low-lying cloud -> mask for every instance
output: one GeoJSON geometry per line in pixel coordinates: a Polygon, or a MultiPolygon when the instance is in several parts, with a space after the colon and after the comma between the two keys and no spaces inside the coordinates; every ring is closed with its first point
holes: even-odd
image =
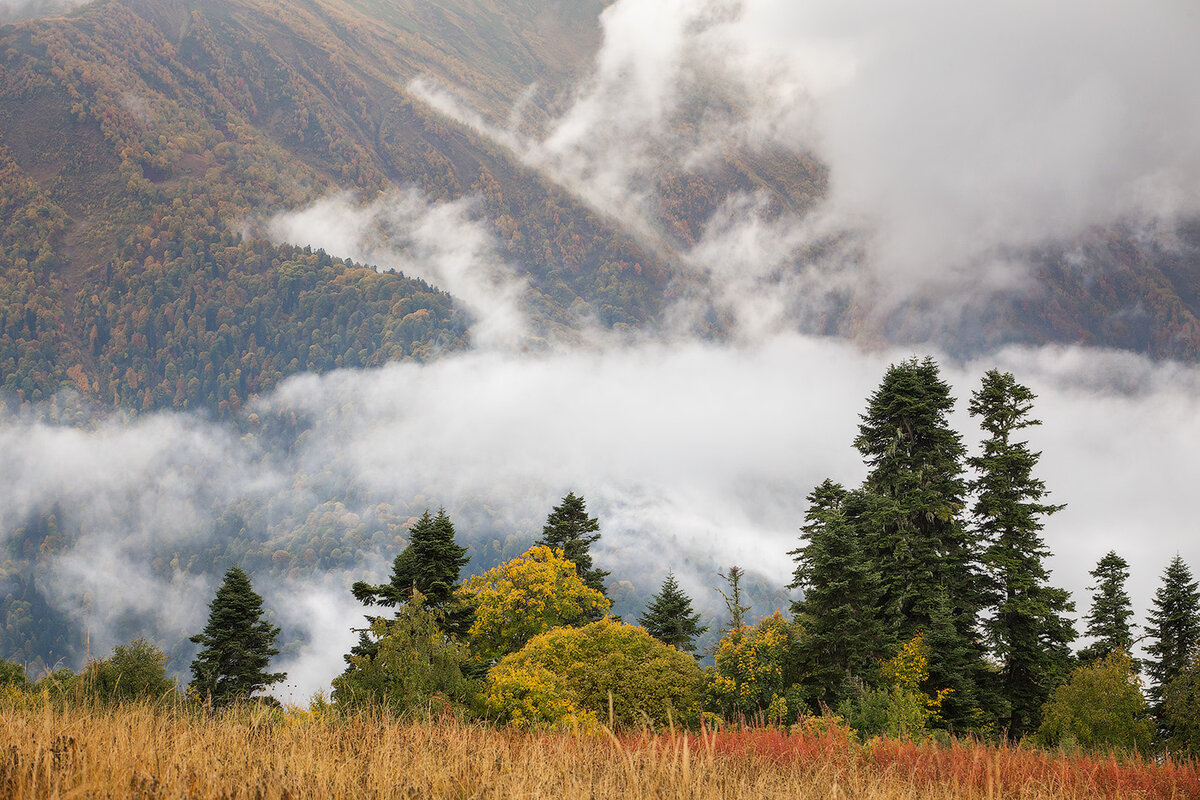
{"type": "MultiPolygon", "coordinates": [[[[808,491],[826,476],[854,485],[865,471],[850,443],[867,396],[900,352],[866,353],[829,339],[782,334],[755,345],[699,343],[546,352],[535,356],[474,350],[435,361],[288,379],[253,410],[265,419],[279,411],[308,421],[308,430],[282,453],[270,453],[267,438],[174,414],[107,422],[86,431],[9,417],[0,426],[10,487],[3,510],[8,521],[58,502],[78,524],[77,540],[52,562],[47,589],[56,606],[92,632],[93,653],[119,641],[115,621],[134,619],[161,642],[178,642],[198,630],[219,576],[150,568],[147,553],[173,548],[186,554],[216,535],[210,510],[238,500],[271,505],[273,516],[299,520],[347,485],[375,501],[411,501],[449,508],[462,538],[479,548],[512,537],[517,552],[535,537],[548,510],[568,489],[582,492],[603,525],[595,559],[644,599],[673,568],[701,608],[718,613],[716,569],[736,563],[749,570],[757,582],[783,590],[793,568],[785,553],[796,546],[808,491]]],[[[1040,471],[1056,501],[1069,504],[1045,529],[1056,582],[1071,589],[1083,612],[1088,606],[1088,569],[1111,548],[1131,561],[1130,590],[1139,616],[1144,615],[1162,569],[1174,552],[1200,567],[1188,505],[1200,437],[1200,372],[1191,367],[1151,363],[1136,356],[1074,349],[1007,350],[979,363],[948,364],[945,371],[960,401],[955,423],[973,443],[978,437],[963,409],[982,372],[993,365],[1012,370],[1040,394],[1036,411],[1046,424],[1029,432],[1034,446],[1044,451],[1040,471]]],[[[291,674],[287,696],[302,701],[337,674],[362,612],[345,590],[352,580],[384,577],[392,552],[379,552],[357,566],[321,574],[255,578],[277,620],[297,639],[279,661],[291,674]]]]}
{"type": "Polygon", "coordinates": [[[428,202],[417,189],[391,190],[367,204],[358,204],[349,192],[327,197],[306,208],[279,214],[266,223],[271,238],[302,246],[306,245],[388,270],[393,270],[426,280],[451,294],[473,317],[472,338],[481,348],[516,347],[528,336],[521,306],[526,283],[498,257],[492,232],[477,212],[478,199],[474,197],[439,204],[428,202]]]}
{"type": "Polygon", "coordinates": [[[63,13],[87,2],[87,0],[0,0],[0,23],[5,23],[63,13]]]}

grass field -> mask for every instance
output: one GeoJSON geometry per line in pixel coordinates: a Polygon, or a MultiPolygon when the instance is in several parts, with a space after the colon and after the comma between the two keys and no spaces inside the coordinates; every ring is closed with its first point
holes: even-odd
{"type": "Polygon", "coordinates": [[[619,798],[625,800],[648,798],[879,798],[1153,798],[1200,798],[1200,775],[1194,765],[1050,754],[1031,749],[962,744],[947,746],[883,740],[858,746],[839,729],[791,733],[768,728],[717,732],[604,735],[534,734],[447,721],[414,724],[383,719],[320,717],[304,712],[249,711],[212,717],[140,706],[65,710],[47,706],[0,710],[0,797],[9,798],[360,798],[619,798]]]}

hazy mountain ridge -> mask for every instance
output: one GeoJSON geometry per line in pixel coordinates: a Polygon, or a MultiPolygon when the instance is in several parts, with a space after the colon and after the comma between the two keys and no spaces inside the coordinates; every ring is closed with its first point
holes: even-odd
{"type": "MultiPolygon", "coordinates": [[[[46,397],[67,380],[102,401],[138,408],[221,404],[220,386],[202,385],[197,392],[169,385],[148,399],[125,391],[129,367],[141,387],[173,383],[166,365],[209,343],[221,322],[231,325],[225,356],[280,362],[242,389],[257,394],[291,371],[364,365],[453,345],[461,327],[451,322],[447,338],[429,330],[406,338],[399,353],[379,340],[379,331],[419,309],[407,304],[370,323],[326,333],[313,356],[270,341],[273,329],[294,313],[294,297],[271,301],[290,253],[238,233],[274,212],[301,207],[340,186],[371,196],[393,185],[416,185],[431,203],[479,194],[487,216],[508,227],[520,217],[523,231],[505,241],[505,255],[533,279],[535,316],[552,326],[573,319],[572,303],[583,294],[592,314],[609,325],[652,318],[665,278],[654,259],[559,190],[548,187],[454,123],[445,123],[368,69],[344,62],[337,50],[307,43],[300,31],[332,48],[329,30],[352,37],[354,20],[279,7],[284,21],[257,13],[255,4],[153,4],[143,17],[136,5],[108,2],[88,6],[67,17],[35,21],[4,29],[4,88],[0,101],[0,139],[6,147],[7,250],[7,388],[25,401],[46,397]],[[232,283],[235,293],[225,303],[218,286],[193,286],[193,275],[232,283]],[[274,310],[243,315],[241,306],[264,293],[274,310]],[[42,322],[14,329],[28,308],[39,314],[42,322]],[[194,328],[193,342],[175,329],[180,315],[194,328]],[[139,291],[149,292],[150,307],[131,308],[139,291]],[[209,311],[214,302],[233,318],[217,321],[209,311]],[[178,39],[168,40],[160,27],[174,26],[178,39]],[[139,332],[148,343],[129,347],[139,332]]],[[[324,295],[333,273],[301,289],[324,295]]],[[[234,377],[232,366],[209,379],[199,375],[203,385],[234,377]]],[[[409,285],[359,272],[355,276],[401,288],[409,285]]],[[[346,318],[364,310],[345,304],[346,318]]]]}

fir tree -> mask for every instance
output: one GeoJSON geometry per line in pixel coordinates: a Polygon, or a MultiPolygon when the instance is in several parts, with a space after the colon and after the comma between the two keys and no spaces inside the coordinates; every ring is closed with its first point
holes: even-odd
{"type": "Polygon", "coordinates": [[[956,677],[984,670],[983,651],[977,632],[982,587],[976,564],[978,553],[961,520],[966,486],[962,473],[965,450],[960,435],[947,424],[954,401],[932,358],[912,359],[890,366],[879,388],[870,397],[854,443],[870,470],[864,484],[864,507],[861,520],[867,557],[880,578],[882,618],[894,640],[904,641],[947,620],[941,596],[949,602],[949,623],[957,640],[952,648],[940,650],[930,642],[929,671],[931,684],[953,690],[943,707],[943,717],[953,728],[976,723],[979,712],[968,686],[955,683],[956,677]]]}
{"type": "Polygon", "coordinates": [[[1052,690],[1067,677],[1071,662],[1069,645],[1076,635],[1068,614],[1075,610],[1067,591],[1048,586],[1049,573],[1042,562],[1050,554],[1039,533],[1043,527],[1043,518],[1063,508],[1042,502],[1047,493],[1044,483],[1032,475],[1041,454],[1030,450],[1025,442],[1013,442],[1012,434],[1041,422],[1029,417],[1036,395],[1008,374],[992,370],[985,374],[980,390],[973,395],[969,408],[989,436],[982,444],[982,453],[967,462],[977,472],[969,487],[977,499],[973,509],[977,537],[987,545],[981,559],[987,575],[988,601],[995,611],[983,626],[1001,667],[999,690],[1010,706],[1005,722],[1009,735],[1017,739],[1039,727],[1042,707],[1052,690]]]}
{"type": "Polygon", "coordinates": [[[604,579],[611,573],[593,567],[590,546],[600,538],[598,518],[587,516],[584,498],[569,492],[558,506],[554,507],[548,516],[541,537],[535,544],[562,550],[565,557],[576,565],[579,575],[587,586],[608,596],[604,579]]]}
{"type": "Polygon", "coordinates": [[[286,678],[285,673],[269,673],[265,671],[271,657],[280,652],[273,645],[281,629],[261,619],[263,598],[253,591],[249,578],[239,566],[229,568],[210,606],[208,622],[202,633],[190,637],[190,641],[200,645],[201,650],[191,664],[193,679],[189,688],[217,708],[248,699],[256,692],[286,678]]]}
{"type": "Polygon", "coordinates": [[[1147,672],[1152,682],[1149,691],[1156,715],[1161,719],[1161,706],[1165,688],[1192,665],[1200,647],[1200,589],[1189,568],[1180,556],[1176,555],[1164,571],[1161,585],[1155,595],[1149,617],[1147,653],[1152,657],[1146,663],[1147,672]]]}
{"type": "Polygon", "coordinates": [[[708,630],[708,626],[699,625],[700,613],[693,613],[692,601],[681,589],[673,573],[669,573],[658,594],[652,596],[645,613],[638,620],[648,633],[656,639],[681,651],[694,653],[696,649],[695,638],[708,630]]]}
{"type": "Polygon", "coordinates": [[[1086,635],[1097,640],[1079,652],[1079,659],[1085,663],[1100,660],[1117,650],[1130,654],[1133,642],[1132,626],[1129,620],[1133,613],[1129,596],[1125,590],[1125,583],[1129,574],[1128,563],[1113,550],[1102,557],[1090,574],[1098,582],[1090,588],[1094,591],[1091,610],[1085,618],[1087,622],[1086,635]]]}
{"type": "Polygon", "coordinates": [[[792,612],[802,623],[805,633],[798,645],[798,658],[816,706],[835,708],[850,695],[855,679],[869,679],[883,656],[893,643],[888,638],[878,617],[879,577],[865,556],[860,535],[853,521],[853,507],[861,502],[861,497],[847,492],[841,485],[827,479],[808,495],[809,507],[802,530],[805,544],[790,552],[796,563],[791,588],[804,590],[803,599],[792,603],[792,612]]]}
{"type": "MultiPolygon", "coordinates": [[[[459,603],[455,595],[462,567],[467,563],[466,548],[457,544],[453,524],[443,508],[433,517],[427,508],[423,515],[412,527],[408,546],[394,559],[392,573],[388,583],[372,586],[362,581],[355,582],[351,589],[353,596],[365,605],[396,607],[406,603],[418,592],[424,608],[436,611],[446,633],[462,636],[470,626],[470,611],[459,603]]],[[[350,655],[369,656],[375,653],[375,643],[363,630],[350,655]]],[[[380,617],[367,615],[368,628],[380,617]]]]}

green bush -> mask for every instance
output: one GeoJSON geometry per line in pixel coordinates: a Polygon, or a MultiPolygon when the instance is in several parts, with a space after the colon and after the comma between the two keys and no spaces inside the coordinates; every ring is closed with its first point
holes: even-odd
{"type": "Polygon", "coordinates": [[[418,592],[413,601],[402,605],[394,619],[376,619],[366,633],[367,641],[373,644],[364,653],[347,656],[348,668],[333,681],[333,699],[339,708],[354,711],[378,706],[398,716],[445,709],[464,710],[473,704],[477,695],[477,683],[464,675],[463,667],[467,659],[466,648],[444,635],[438,613],[423,606],[422,597],[418,592]]]}
{"type": "Polygon", "coordinates": [[[127,644],[116,646],[109,658],[91,662],[76,676],[73,687],[76,694],[82,697],[90,696],[107,703],[114,703],[145,700],[158,701],[172,699],[177,693],[176,683],[167,677],[165,671],[166,657],[164,652],[142,637],[127,644]]]}
{"type": "Polygon", "coordinates": [[[1191,665],[1164,688],[1160,724],[1160,729],[1165,746],[1174,753],[1191,758],[1200,758],[1200,661],[1194,660],[1191,665]]]}
{"type": "Polygon", "coordinates": [[[1147,714],[1148,709],[1132,659],[1127,653],[1117,650],[1099,661],[1074,669],[1066,683],[1058,687],[1043,708],[1043,721],[1037,733],[1037,740],[1045,746],[1078,747],[1089,750],[1111,750],[1125,752],[1147,752],[1152,745],[1153,725],[1147,714]]]}

